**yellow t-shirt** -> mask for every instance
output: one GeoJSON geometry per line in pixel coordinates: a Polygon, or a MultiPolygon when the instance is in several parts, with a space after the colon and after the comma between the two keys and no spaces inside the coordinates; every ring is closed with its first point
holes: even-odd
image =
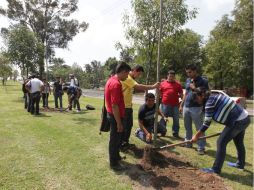
{"type": "Polygon", "coordinates": [[[124,95],[125,108],[132,108],[132,96],[134,88],[134,86],[138,84],[129,74],[128,77],[125,81],[121,81],[122,85],[123,97],[124,95]]]}

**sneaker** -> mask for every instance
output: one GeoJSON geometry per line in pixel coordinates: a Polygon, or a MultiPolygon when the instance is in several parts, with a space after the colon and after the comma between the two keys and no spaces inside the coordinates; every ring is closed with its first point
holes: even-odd
{"type": "Polygon", "coordinates": [[[77,113],[81,112],[81,110],[76,110],[77,113]]]}
{"type": "Polygon", "coordinates": [[[201,171],[207,173],[217,173],[213,170],[215,169],[209,168],[202,168],[201,171]]]}
{"type": "Polygon", "coordinates": [[[236,163],[232,162],[227,162],[227,164],[228,166],[236,168],[240,170],[244,170],[244,168],[242,167],[240,167],[240,165],[236,163]]]}
{"type": "Polygon", "coordinates": [[[200,155],[204,155],[205,153],[205,151],[203,150],[198,150],[198,154],[200,155]]]}

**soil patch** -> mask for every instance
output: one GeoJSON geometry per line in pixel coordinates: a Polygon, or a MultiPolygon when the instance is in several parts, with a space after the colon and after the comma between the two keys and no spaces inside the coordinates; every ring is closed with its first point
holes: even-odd
{"type": "Polygon", "coordinates": [[[139,152],[138,157],[139,163],[135,165],[131,165],[127,163],[125,163],[129,169],[125,173],[132,179],[132,183],[133,189],[139,189],[137,190],[148,189],[163,189],[194,190],[198,190],[202,189],[207,190],[232,190],[232,188],[225,185],[223,179],[219,176],[215,174],[210,174],[202,172],[197,168],[191,165],[191,163],[187,161],[183,158],[176,154],[167,150],[153,150],[149,147],[145,147],[147,148],[143,151],[143,157],[139,157],[141,152],[139,149],[132,149],[139,152]]]}

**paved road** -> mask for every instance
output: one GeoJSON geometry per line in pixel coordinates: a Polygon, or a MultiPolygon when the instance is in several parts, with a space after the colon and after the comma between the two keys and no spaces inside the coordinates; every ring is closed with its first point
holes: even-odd
{"type": "MultiPolygon", "coordinates": [[[[104,91],[100,90],[83,89],[82,89],[83,95],[83,96],[92,97],[99,98],[103,99],[103,95],[104,91]]],[[[133,98],[133,103],[138,104],[143,104],[144,102],[144,96],[140,95],[134,95],[133,98]]],[[[248,108],[247,106],[247,110],[249,114],[249,115],[254,116],[254,109],[252,108],[248,108]]]]}

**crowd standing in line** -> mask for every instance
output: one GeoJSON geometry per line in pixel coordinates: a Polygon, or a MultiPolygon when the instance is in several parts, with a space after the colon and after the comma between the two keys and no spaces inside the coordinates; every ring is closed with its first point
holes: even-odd
{"type": "MultiPolygon", "coordinates": [[[[23,96],[24,100],[24,107],[30,113],[35,115],[39,115],[39,106],[40,100],[42,97],[42,107],[45,109],[49,109],[49,105],[48,100],[50,94],[51,96],[51,87],[48,81],[44,78],[41,81],[38,74],[32,74],[26,79],[24,81],[22,85],[23,96]]],[[[64,91],[65,90],[68,96],[68,110],[72,110],[72,107],[76,108],[77,106],[77,112],[81,111],[79,100],[82,94],[82,90],[79,88],[79,84],[77,79],[75,78],[73,74],[70,74],[70,87],[66,86],[64,90],[63,86],[63,81],[61,77],[57,76],[52,86],[53,90],[54,102],[54,106],[56,110],[63,111],[63,99],[64,91]]]]}

